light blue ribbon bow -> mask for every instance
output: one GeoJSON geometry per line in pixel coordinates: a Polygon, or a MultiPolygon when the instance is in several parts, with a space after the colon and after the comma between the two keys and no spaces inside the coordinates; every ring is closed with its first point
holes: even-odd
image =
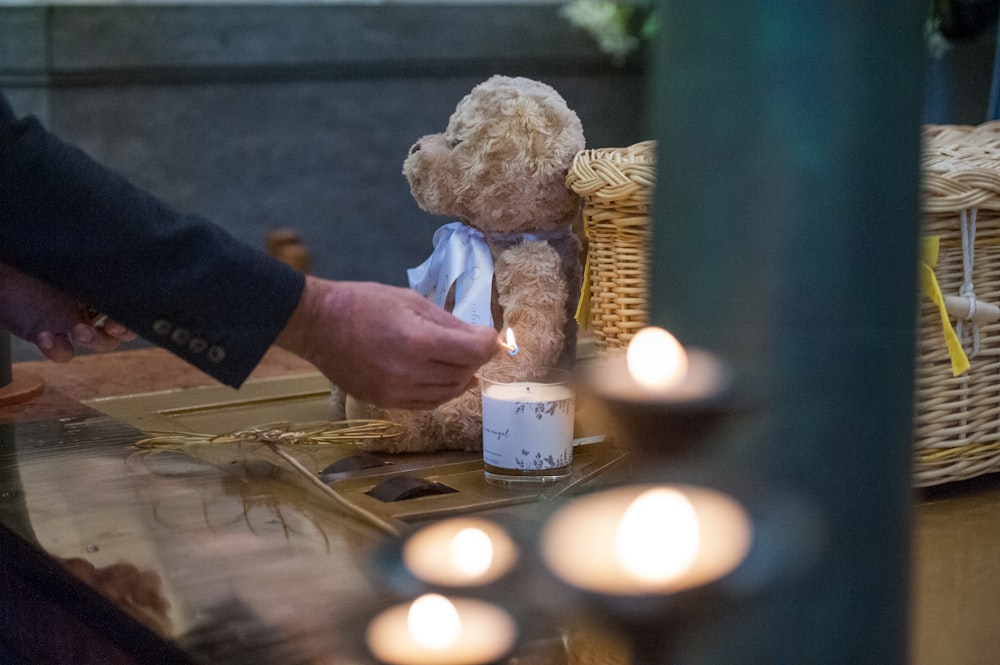
{"type": "Polygon", "coordinates": [[[474,325],[493,325],[491,307],[492,283],[494,268],[491,252],[481,232],[461,222],[453,222],[440,227],[433,236],[434,249],[430,257],[419,266],[407,270],[410,287],[425,297],[432,299],[438,305],[443,307],[452,286],[455,285],[455,304],[452,312],[457,318],[474,325]]]}

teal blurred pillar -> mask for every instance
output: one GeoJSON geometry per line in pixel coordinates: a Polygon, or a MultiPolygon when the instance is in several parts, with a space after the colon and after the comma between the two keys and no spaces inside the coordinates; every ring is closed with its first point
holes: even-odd
{"type": "Polygon", "coordinates": [[[725,440],[718,461],[725,475],[759,478],[769,487],[793,489],[814,499],[827,524],[829,543],[813,571],[752,601],[730,606],[681,638],[680,655],[683,663],[845,664],[901,665],[906,662],[912,396],[919,206],[919,137],[922,95],[922,2],[763,1],[689,2],[659,0],[661,30],[655,50],[652,98],[659,144],[650,305],[650,321],[674,331],[683,343],[711,348],[734,363],[741,395],[756,400],[757,416],[725,440]]]}

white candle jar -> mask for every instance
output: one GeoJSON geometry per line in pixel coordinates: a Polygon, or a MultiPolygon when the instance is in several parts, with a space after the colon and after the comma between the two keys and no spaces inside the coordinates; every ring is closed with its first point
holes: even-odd
{"type": "Polygon", "coordinates": [[[490,484],[508,487],[555,482],[569,475],[572,463],[575,403],[575,393],[571,373],[565,370],[550,368],[532,368],[521,381],[500,380],[486,372],[481,375],[483,409],[483,448],[485,479],[490,484]]]}

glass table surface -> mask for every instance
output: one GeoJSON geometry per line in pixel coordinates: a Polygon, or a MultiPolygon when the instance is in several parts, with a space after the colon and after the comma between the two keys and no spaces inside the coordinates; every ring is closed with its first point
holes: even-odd
{"type": "MultiPolygon", "coordinates": [[[[622,454],[602,441],[576,447],[573,477],[561,484],[530,490],[494,488],[483,481],[481,454],[448,452],[418,455],[373,455],[381,464],[369,467],[352,463],[366,458],[355,442],[282,445],[303,469],[297,469],[262,442],[220,442],[211,438],[278,421],[290,427],[330,419],[328,383],[318,374],[305,374],[252,382],[239,391],[217,386],[90,400],[69,416],[0,425],[0,520],[7,557],[20,562],[11,573],[71,613],[72,619],[125,653],[122,662],[267,663],[371,663],[363,643],[364,624],[378,609],[399,599],[382,584],[373,553],[397,532],[402,534],[438,517],[467,513],[510,514],[530,520],[539,503],[547,504],[615,467],[622,454]],[[403,476],[452,491],[420,490],[381,501],[368,493],[385,481],[403,476]],[[322,482],[374,518],[370,520],[336,504],[315,482],[331,465],[322,482]],[[136,443],[158,435],[156,444],[138,447],[136,443]]],[[[49,641],[30,620],[31,607],[26,607],[18,641],[49,641]]],[[[533,647],[527,645],[518,662],[528,662],[533,647]]]]}

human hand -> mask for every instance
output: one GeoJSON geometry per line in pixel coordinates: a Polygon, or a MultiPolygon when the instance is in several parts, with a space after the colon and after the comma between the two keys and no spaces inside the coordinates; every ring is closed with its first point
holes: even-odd
{"type": "Polygon", "coordinates": [[[298,306],[275,344],[311,362],[341,389],[360,400],[383,407],[430,409],[460,394],[477,383],[475,372],[499,350],[499,339],[493,328],[466,324],[411,290],[374,283],[331,281],[307,276],[304,290],[298,306]]]}
{"type": "Polygon", "coordinates": [[[97,326],[88,309],[71,296],[0,262],[0,325],[19,337],[35,344],[46,358],[58,362],[66,362],[74,357],[77,347],[97,352],[107,352],[118,348],[121,342],[135,339],[136,335],[117,322],[106,320],[97,326]]]}
{"type": "Polygon", "coordinates": [[[171,620],[169,616],[170,604],[163,592],[162,580],[158,574],[151,570],[142,571],[132,564],[122,562],[99,568],[88,561],[78,557],[60,560],[63,566],[71,573],[106,598],[135,618],[164,635],[170,635],[171,620]]]}

